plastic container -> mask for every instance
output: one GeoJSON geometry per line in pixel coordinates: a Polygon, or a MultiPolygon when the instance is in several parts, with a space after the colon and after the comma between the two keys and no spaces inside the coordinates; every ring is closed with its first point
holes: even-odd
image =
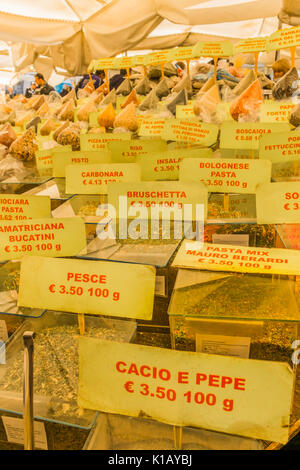
{"type": "MultiPolygon", "coordinates": [[[[177,239],[174,238],[174,224],[170,223],[170,232],[171,236],[167,239],[162,239],[163,230],[159,232],[159,238],[156,240],[151,239],[151,235],[146,233],[149,239],[139,239],[135,240],[128,238],[127,239],[113,238],[102,239],[97,235],[87,246],[87,254],[77,256],[84,259],[101,260],[106,260],[140,264],[151,265],[156,267],[156,285],[154,307],[152,325],[168,325],[168,319],[167,310],[176,277],[177,268],[172,267],[172,263],[176,253],[182,240],[181,236],[177,239]]],[[[105,230],[110,230],[114,225],[110,221],[105,230]]],[[[144,324],[149,324],[149,322],[140,322],[144,324]]],[[[117,224],[116,233],[119,233],[117,224]]],[[[101,235],[101,226],[98,233],[101,235]]]]}
{"type": "MultiPolygon", "coordinates": [[[[0,414],[13,417],[21,416],[23,411],[23,333],[28,330],[36,333],[34,344],[34,418],[44,423],[47,439],[48,449],[81,449],[94,422],[97,415],[96,411],[79,409],[77,403],[78,369],[78,343],[76,338],[79,333],[77,314],[47,311],[42,317],[34,319],[27,319],[9,340],[6,349],[6,365],[0,365],[0,414]]],[[[132,320],[117,319],[100,316],[85,316],[86,335],[121,342],[130,342],[134,337],[136,330],[136,322],[132,320]]],[[[5,441],[5,431],[0,427],[0,441],[5,441]]]]}
{"type": "MultiPolygon", "coordinates": [[[[199,352],[240,357],[247,359],[287,362],[294,371],[294,377],[298,376],[297,367],[292,362],[293,342],[299,338],[300,313],[299,309],[300,303],[296,283],[288,278],[269,277],[264,275],[237,274],[179,269],[172,297],[168,311],[170,324],[172,348],[179,350],[199,352]]],[[[292,425],[300,416],[300,382],[297,377],[295,392],[292,425]]]]}
{"type": "Polygon", "coordinates": [[[65,178],[52,178],[52,179],[37,187],[37,186],[23,193],[29,195],[39,195],[50,196],[51,202],[51,209],[54,210],[64,202],[68,200],[74,196],[65,193],[65,178]]]}
{"type": "Polygon", "coordinates": [[[105,227],[110,220],[110,219],[107,215],[107,195],[75,195],[75,196],[63,203],[52,212],[52,216],[58,218],[80,216],[84,219],[86,230],[87,240],[91,241],[96,235],[97,230],[105,227]]]}
{"type": "Polygon", "coordinates": [[[92,430],[84,446],[84,450],[195,450],[261,450],[264,448],[262,441],[228,435],[221,433],[188,427],[184,428],[176,428],[170,425],[146,419],[129,417],[112,414],[106,414],[100,413],[92,430]]]}

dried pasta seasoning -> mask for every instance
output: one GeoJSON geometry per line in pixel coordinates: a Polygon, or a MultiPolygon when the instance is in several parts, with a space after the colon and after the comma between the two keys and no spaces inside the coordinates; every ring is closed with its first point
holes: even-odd
{"type": "MultiPolygon", "coordinates": [[[[207,321],[212,320],[224,320],[224,335],[230,335],[230,331],[226,324],[226,320],[241,322],[260,322],[261,331],[251,337],[250,358],[276,361],[291,362],[293,341],[297,338],[298,334],[296,321],[288,321],[292,314],[294,320],[298,318],[297,307],[293,293],[293,285],[291,281],[272,280],[263,276],[242,275],[228,275],[220,279],[191,286],[177,289],[172,300],[173,305],[169,310],[170,321],[172,325],[173,337],[173,344],[176,349],[196,351],[196,334],[201,333],[201,322],[196,322],[197,318],[207,321]]],[[[242,336],[247,336],[244,332],[242,336]]]]}
{"type": "Polygon", "coordinates": [[[97,211],[99,207],[99,205],[95,203],[89,203],[79,208],[78,213],[77,215],[82,217],[95,216],[97,215],[97,211]]]}
{"type": "Polygon", "coordinates": [[[273,248],[275,245],[276,235],[275,226],[273,225],[242,224],[214,224],[205,226],[205,242],[212,243],[212,234],[249,234],[250,242],[252,246],[260,247],[273,248]]]}
{"type": "MultiPolygon", "coordinates": [[[[77,402],[78,370],[78,342],[77,337],[79,333],[78,327],[74,325],[62,325],[47,328],[38,333],[34,342],[35,353],[34,376],[34,392],[36,396],[42,396],[47,397],[48,406],[45,418],[61,421],[68,421],[76,423],[83,416],[84,411],[78,407],[77,402]]],[[[0,381],[0,391],[22,393],[23,387],[23,350],[21,349],[15,357],[11,358],[7,364],[6,371],[0,381]]],[[[127,333],[119,330],[115,330],[110,328],[86,326],[86,335],[107,340],[125,341],[127,337],[127,333]]]]}

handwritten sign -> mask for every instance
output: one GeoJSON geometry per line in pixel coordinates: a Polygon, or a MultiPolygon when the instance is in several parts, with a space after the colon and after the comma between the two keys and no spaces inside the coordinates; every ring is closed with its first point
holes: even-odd
{"type": "Polygon", "coordinates": [[[285,161],[300,160],[300,134],[299,130],[294,132],[289,132],[267,135],[262,137],[259,143],[259,158],[268,159],[274,163],[284,162],[285,161]]]}
{"type": "Polygon", "coordinates": [[[271,181],[271,163],[267,160],[247,160],[239,161],[236,159],[228,159],[224,160],[218,159],[197,159],[186,159],[181,163],[180,170],[180,181],[200,181],[205,184],[210,192],[233,193],[242,193],[252,194],[256,192],[256,188],[258,184],[271,181]]]}
{"type": "Polygon", "coordinates": [[[282,132],[287,132],[291,129],[288,123],[259,123],[255,124],[245,123],[236,123],[226,122],[221,125],[220,148],[245,149],[258,149],[260,138],[267,135],[282,132]]]}
{"type": "Polygon", "coordinates": [[[204,146],[210,146],[214,144],[217,140],[219,130],[217,126],[213,124],[209,124],[201,122],[195,119],[186,120],[174,119],[166,120],[164,128],[161,134],[161,137],[166,140],[171,140],[183,142],[194,143],[198,143],[204,146]]]}
{"type": "Polygon", "coordinates": [[[141,167],[142,176],[142,180],[147,181],[172,180],[179,180],[179,171],[181,162],[186,158],[210,158],[212,155],[212,150],[209,148],[191,149],[170,150],[166,152],[161,152],[153,154],[149,154],[147,158],[139,157],[137,160],[141,167]]]}
{"type": "Polygon", "coordinates": [[[261,185],[257,188],[256,198],[257,208],[257,224],[275,224],[284,223],[289,224],[300,223],[300,182],[283,182],[281,183],[268,183],[261,185]]]}
{"type": "Polygon", "coordinates": [[[106,341],[82,336],[79,340],[79,379],[78,402],[80,407],[110,413],[114,413],[138,417],[143,412],[144,416],[173,425],[200,427],[205,429],[254,438],[286,443],[288,439],[289,427],[289,418],[293,389],[293,373],[287,364],[268,361],[261,361],[189,352],[179,351],[106,341]]]}
{"type": "Polygon", "coordinates": [[[115,217],[120,218],[120,210],[126,203],[128,217],[134,218],[143,210],[142,214],[145,214],[145,220],[149,218],[161,219],[184,220],[196,220],[197,214],[196,215],[197,206],[202,205],[203,214],[206,218],[208,192],[204,185],[197,183],[192,183],[186,184],[174,181],[168,182],[159,182],[122,183],[109,185],[108,193],[108,203],[115,209],[116,213],[108,214],[113,218],[115,217]],[[188,208],[187,204],[191,205],[188,208]]]}
{"type": "Polygon", "coordinates": [[[85,313],[99,315],[109,315],[117,317],[151,320],[153,308],[155,284],[155,268],[150,266],[102,261],[73,260],[33,257],[22,260],[21,266],[18,305],[36,308],[40,305],[47,309],[79,313],[85,313]],[[40,281],[34,283],[35,288],[31,289],[35,278],[40,281]]]}
{"type": "Polygon", "coordinates": [[[296,250],[260,248],[256,247],[251,248],[231,245],[203,244],[196,242],[184,241],[177,254],[174,261],[173,266],[195,269],[218,271],[226,271],[248,273],[277,274],[290,275],[300,275],[300,251],[296,250]]]}
{"type": "Polygon", "coordinates": [[[51,206],[50,197],[44,196],[30,196],[11,194],[0,194],[0,221],[26,220],[30,219],[47,217],[51,217],[51,206]]]}
{"type": "Polygon", "coordinates": [[[66,173],[65,174],[66,166],[76,164],[82,164],[109,163],[111,160],[111,156],[109,151],[81,151],[61,152],[56,152],[53,156],[53,177],[65,177],[66,173]]]}
{"type": "Polygon", "coordinates": [[[35,219],[31,221],[5,222],[0,222],[0,261],[12,259],[17,259],[26,255],[35,256],[33,255],[60,257],[65,256],[76,256],[86,245],[86,237],[84,221],[79,217],[57,219],[47,218],[35,219]]]}
{"type": "Polygon", "coordinates": [[[141,173],[140,166],[134,163],[120,164],[122,163],[115,164],[110,163],[106,164],[74,165],[70,165],[66,167],[66,194],[107,194],[108,189],[108,185],[112,183],[141,181],[141,173]]]}
{"type": "Polygon", "coordinates": [[[107,150],[107,143],[114,141],[131,140],[131,133],[119,133],[117,134],[86,134],[80,135],[80,148],[82,151],[105,150],[107,150]]]}

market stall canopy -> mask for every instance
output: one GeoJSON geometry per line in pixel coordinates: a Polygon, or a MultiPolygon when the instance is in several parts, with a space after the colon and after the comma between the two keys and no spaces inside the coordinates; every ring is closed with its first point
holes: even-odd
{"type": "MultiPolygon", "coordinates": [[[[183,0],[179,2],[175,0],[131,0],[129,5],[128,0],[64,0],[40,1],[28,0],[15,0],[11,3],[0,0],[0,39],[12,43],[12,55],[15,69],[20,70],[29,65],[34,64],[42,56],[51,60],[42,62],[45,67],[58,67],[73,75],[81,73],[86,69],[91,60],[96,58],[114,56],[124,51],[135,49],[147,38],[151,40],[150,34],[165,20],[170,24],[183,25],[176,45],[186,38],[186,26],[197,25],[198,31],[193,32],[195,42],[205,35],[213,39],[224,36],[218,29],[218,24],[233,23],[254,20],[254,26],[251,36],[257,35],[257,20],[275,17],[281,8],[281,0],[221,0],[183,0]]],[[[233,38],[240,38],[241,28],[231,29],[233,38]]],[[[152,40],[151,48],[170,47],[165,44],[157,44],[152,40]]]]}

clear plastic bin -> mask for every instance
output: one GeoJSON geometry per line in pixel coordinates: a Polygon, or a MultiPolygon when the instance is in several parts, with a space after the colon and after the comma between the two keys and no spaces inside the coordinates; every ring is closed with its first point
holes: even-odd
{"type": "MultiPolygon", "coordinates": [[[[168,312],[170,324],[172,347],[177,350],[201,352],[211,354],[234,356],[249,359],[285,362],[289,364],[294,372],[295,379],[298,374],[297,367],[293,364],[292,357],[294,350],[292,346],[293,342],[299,338],[300,310],[299,294],[296,283],[287,276],[285,279],[274,276],[257,275],[201,271],[180,269],[178,273],[168,312]]],[[[292,424],[300,417],[300,385],[297,378],[295,393],[292,424]]]]}
{"type": "Polygon", "coordinates": [[[53,178],[37,187],[35,187],[23,193],[29,195],[39,195],[50,196],[51,202],[51,209],[54,210],[64,202],[68,200],[74,196],[65,193],[65,178],[53,178]]]}
{"type": "MultiPolygon", "coordinates": [[[[34,319],[27,319],[9,340],[6,350],[6,365],[0,365],[0,414],[14,416],[23,414],[23,332],[33,330],[36,334],[34,341],[34,418],[44,422],[47,436],[48,426],[51,431],[52,438],[47,440],[49,449],[61,448],[66,449],[81,449],[89,431],[95,420],[97,413],[91,410],[80,409],[77,404],[78,370],[78,342],[77,337],[79,333],[77,314],[47,311],[42,317],[34,319]],[[61,443],[60,428],[64,433],[64,439],[61,443]],[[67,425],[68,432],[63,431],[67,425]],[[78,428],[79,433],[75,434],[78,428]]],[[[85,315],[85,334],[99,338],[121,342],[130,342],[134,337],[136,330],[136,321],[110,318],[101,316],[91,316],[85,315]]],[[[0,431],[0,441],[4,438],[0,431]]]]}
{"type": "Polygon", "coordinates": [[[80,216],[84,219],[86,230],[87,238],[90,242],[96,235],[98,225],[105,227],[110,220],[108,216],[107,203],[107,195],[75,195],[75,196],[63,203],[52,212],[52,216],[58,218],[80,216]]]}
{"type": "Polygon", "coordinates": [[[173,426],[146,419],[129,417],[118,415],[100,413],[94,426],[84,446],[84,450],[262,450],[264,447],[262,441],[228,435],[211,431],[187,427],[179,429],[173,426]]]}

